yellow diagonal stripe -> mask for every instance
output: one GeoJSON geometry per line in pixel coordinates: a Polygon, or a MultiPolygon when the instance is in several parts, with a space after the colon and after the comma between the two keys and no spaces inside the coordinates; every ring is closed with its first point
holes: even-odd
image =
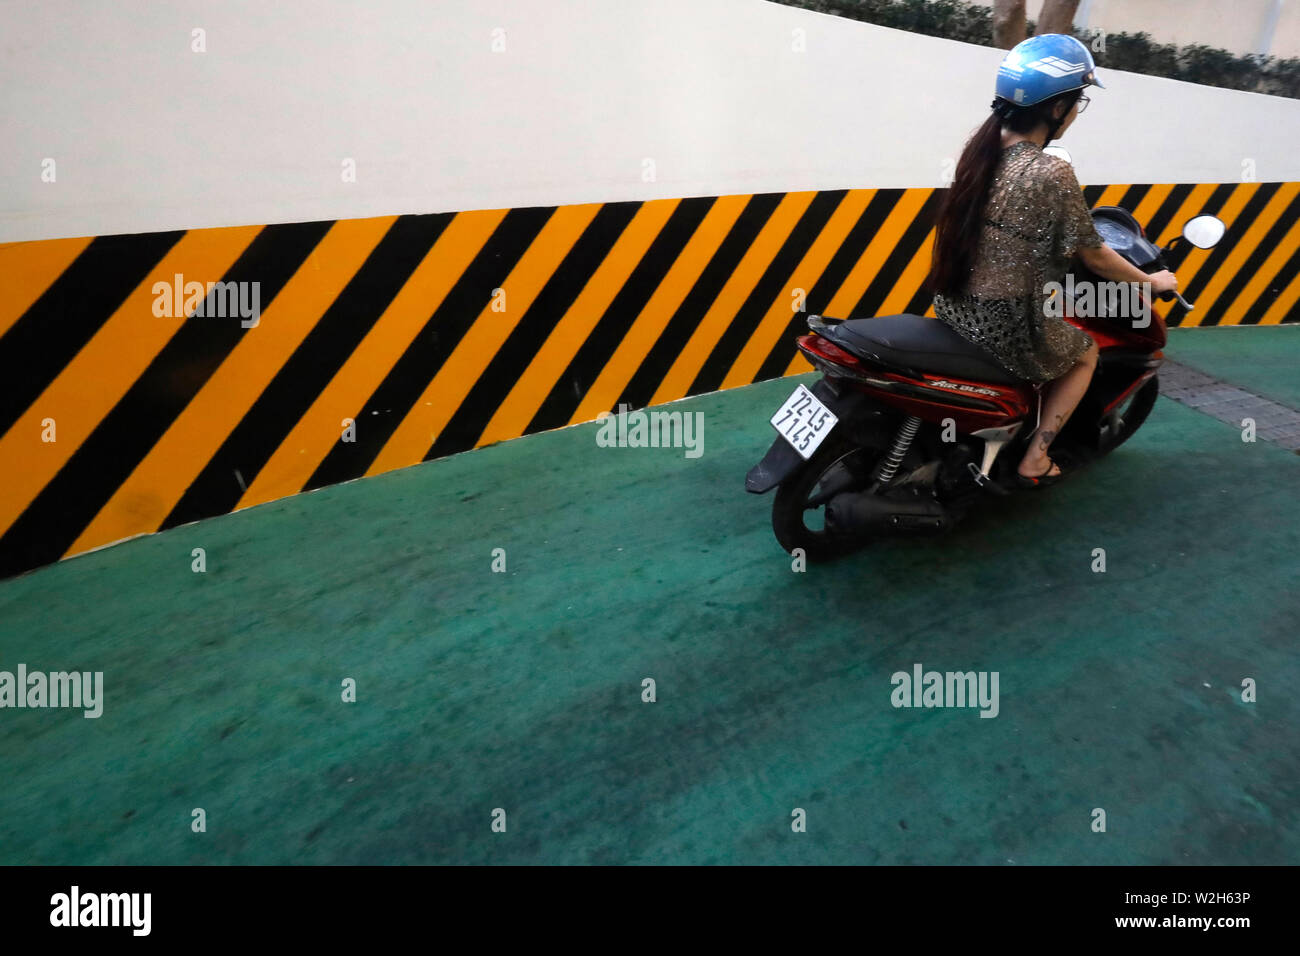
{"type": "Polygon", "coordinates": [[[813,191],[786,194],[762,228],[685,345],[651,398],[650,405],[660,404],[685,396],[716,343],[741,307],[817,193],[813,191]]]}
{"type": "Polygon", "coordinates": [[[911,300],[917,294],[929,270],[932,256],[934,230],[931,229],[881,305],[879,310],[882,315],[902,314],[911,300]]]}
{"type": "Polygon", "coordinates": [[[644,203],[580,293],[556,324],[540,349],[487,424],[477,444],[481,446],[521,435],[557,381],[631,274],[678,205],[679,200],[660,200],[644,203]]]}
{"type": "Polygon", "coordinates": [[[811,363],[804,357],[802,353],[796,351],[795,355],[791,361],[783,375],[787,376],[794,375],[803,374],[813,370],[811,363]]]}
{"type": "Polygon", "coordinates": [[[915,219],[931,191],[927,189],[908,189],[898,200],[826,308],[824,314],[829,317],[845,319],[866,317],[850,314],[882,269],[890,253],[901,239],[905,231],[915,219]]]}
{"type": "Polygon", "coordinates": [[[37,300],[89,245],[93,237],[10,243],[0,246],[0,337],[4,334],[37,300]]]}
{"type": "Polygon", "coordinates": [[[0,440],[0,474],[5,476],[4,494],[0,496],[0,533],[5,532],[70,458],[118,401],[122,398],[180,327],[179,319],[154,316],[154,282],[172,283],[175,273],[203,282],[219,280],[260,231],[261,226],[197,230],[187,233],[131,293],[91,339],[0,440]],[[56,442],[42,442],[43,420],[54,420],[56,442]]]}
{"type": "MultiPolygon", "coordinates": [[[[881,270],[890,253],[919,212],[930,192],[928,189],[907,189],[900,197],[824,311],[827,317],[843,319],[867,317],[850,314],[881,270]]],[[[801,353],[796,353],[787,367],[785,375],[803,374],[813,369],[801,353]]]]}
{"type": "Polygon", "coordinates": [[[69,555],[144,531],[156,530],[208,462],[372,252],[397,216],[336,222],[263,312],[257,325],[244,330],[236,346],[68,550],[69,555]]]}
{"type": "Polygon", "coordinates": [[[1174,188],[1174,184],[1154,184],[1132,212],[1133,216],[1144,227],[1158,211],[1174,188]]]}
{"type": "Polygon", "coordinates": [[[1271,325],[1278,324],[1288,317],[1292,309],[1295,308],[1300,297],[1300,272],[1292,280],[1289,285],[1278,297],[1260,320],[1259,325],[1271,325]]]}
{"type": "MultiPolygon", "coordinates": [[[[1199,296],[1198,311],[1203,311],[1202,302],[1205,307],[1213,306],[1231,280],[1236,277],[1252,254],[1256,252],[1263,237],[1275,224],[1287,206],[1300,190],[1300,183],[1284,183],[1256,217],[1199,296]]],[[[1217,325],[1234,325],[1240,323],[1241,313],[1232,309],[1230,303],[1226,303],[1229,307],[1222,310],[1217,325]]]]}
{"type": "Polygon", "coordinates": [[[603,205],[599,203],[560,207],[551,216],[500,287],[505,293],[505,312],[492,311],[492,289],[483,289],[484,307],[470,329],[386,443],[366,473],[371,475],[417,463],[421,460],[523,316],[525,312],[603,205]]]}
{"type": "MultiPolygon", "coordinates": [[[[1259,188],[1258,182],[1238,185],[1217,215],[1225,224],[1228,230],[1248,228],[1248,224],[1238,222],[1238,218],[1242,210],[1259,188]]],[[[1193,248],[1176,270],[1180,291],[1186,291],[1199,271],[1213,254],[1214,249],[1203,249],[1193,248]]],[[[1180,321],[1180,327],[1198,326],[1205,311],[1197,302],[1192,303],[1197,306],[1193,311],[1184,313],[1180,321]]]]}
{"type": "Polygon", "coordinates": [[[746,343],[721,384],[723,389],[743,385],[754,381],[764,361],[785,331],[794,312],[795,301],[792,294],[795,289],[802,289],[806,298],[860,217],[874,194],[875,190],[852,190],[846,194],[816,239],[807,251],[777,295],[757,328],[746,343]]]}
{"type": "Polygon", "coordinates": [[[1238,295],[1233,307],[1234,309],[1239,302],[1242,314],[1233,322],[1239,322],[1274,280],[1289,259],[1300,247],[1300,218],[1297,218],[1282,239],[1238,295]]]}
{"type": "Polygon", "coordinates": [[[1104,206],[1118,206],[1130,186],[1123,184],[1111,184],[1104,189],[1093,208],[1104,206]]]}
{"type": "Polygon", "coordinates": [[[380,385],[504,219],[507,209],[459,213],[451,222],[376,323],[267,462],[238,503],[239,509],[299,492],[343,435],[343,420],[353,417],[380,385]]]}
{"type": "Polygon", "coordinates": [[[1183,227],[1187,221],[1200,213],[1219,184],[1207,183],[1194,186],[1162,231],[1159,238],[1148,236],[1157,246],[1165,247],[1175,236],[1180,235],[1183,227]]]}
{"type": "Polygon", "coordinates": [[[584,396],[570,420],[570,424],[594,420],[601,411],[613,411],[614,405],[728,234],[751,197],[744,195],[723,197],[715,201],[608,361],[584,396]]]}

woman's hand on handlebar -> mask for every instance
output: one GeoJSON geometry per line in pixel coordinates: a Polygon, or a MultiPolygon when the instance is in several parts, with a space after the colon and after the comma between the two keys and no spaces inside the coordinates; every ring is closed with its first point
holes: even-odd
{"type": "Polygon", "coordinates": [[[1172,271],[1165,270],[1148,275],[1148,280],[1151,284],[1154,295],[1174,294],[1177,290],[1179,284],[1176,276],[1172,271]]]}

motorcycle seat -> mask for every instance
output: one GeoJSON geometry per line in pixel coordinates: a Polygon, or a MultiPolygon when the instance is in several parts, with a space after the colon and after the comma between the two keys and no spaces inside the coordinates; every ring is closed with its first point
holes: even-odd
{"type": "Polygon", "coordinates": [[[968,340],[942,321],[924,316],[902,314],[861,319],[851,319],[826,328],[821,333],[855,355],[921,371],[998,384],[1024,384],[1025,380],[1014,375],[1003,367],[984,349],[968,340]]]}

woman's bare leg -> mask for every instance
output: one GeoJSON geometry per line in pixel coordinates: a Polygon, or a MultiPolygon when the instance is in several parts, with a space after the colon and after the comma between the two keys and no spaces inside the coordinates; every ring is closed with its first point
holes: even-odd
{"type": "MultiPolygon", "coordinates": [[[[1088,388],[1097,363],[1099,351],[1095,341],[1071,370],[1045,387],[1045,397],[1040,428],[1032,440],[1019,467],[1019,473],[1027,477],[1042,477],[1049,464],[1048,449],[1070,417],[1088,388]]],[[[1053,465],[1049,476],[1060,475],[1060,468],[1053,465]]]]}

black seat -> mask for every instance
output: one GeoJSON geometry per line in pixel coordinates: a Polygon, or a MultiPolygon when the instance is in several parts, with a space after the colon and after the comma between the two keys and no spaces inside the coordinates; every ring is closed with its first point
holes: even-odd
{"type": "Polygon", "coordinates": [[[1014,375],[999,364],[987,351],[971,342],[942,321],[918,315],[898,315],[849,320],[825,328],[821,333],[854,354],[922,371],[999,384],[1022,384],[1025,380],[1014,375]]]}

